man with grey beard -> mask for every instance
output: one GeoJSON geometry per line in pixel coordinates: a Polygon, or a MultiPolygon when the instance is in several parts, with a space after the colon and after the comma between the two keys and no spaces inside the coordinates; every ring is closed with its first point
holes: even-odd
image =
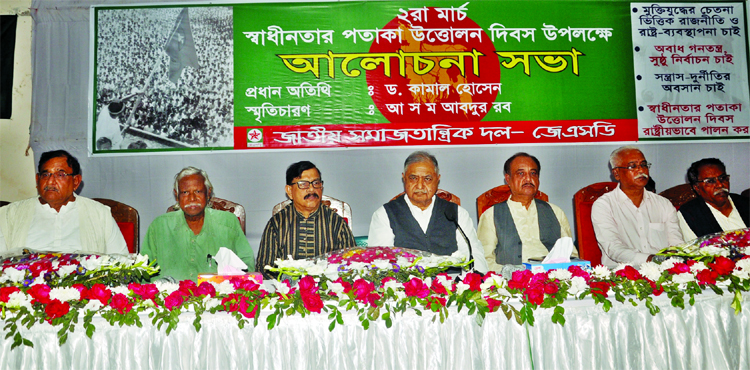
{"type": "Polygon", "coordinates": [[[648,181],[650,164],[639,149],[631,146],[617,148],[610,156],[611,170],[614,178],[619,184],[616,189],[603,195],[593,204],[591,217],[598,244],[602,252],[602,263],[608,267],[614,267],[621,263],[627,263],[638,267],[643,263],[652,261],[656,253],[664,248],[684,242],[678,223],[676,210],[668,199],[644,190],[648,181]]]}
{"type": "Polygon", "coordinates": [[[679,222],[685,241],[689,241],[704,235],[725,231],[746,228],[750,223],[750,200],[738,194],[729,194],[730,175],[726,173],[725,164],[716,158],[705,158],[692,164],[687,172],[688,181],[699,197],[681,206],[678,215],[679,222]]]}

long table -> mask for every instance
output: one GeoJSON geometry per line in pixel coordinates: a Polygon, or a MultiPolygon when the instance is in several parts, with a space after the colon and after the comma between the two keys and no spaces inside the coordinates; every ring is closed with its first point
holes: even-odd
{"type": "Polygon", "coordinates": [[[653,317],[642,303],[636,307],[616,302],[608,313],[590,299],[566,302],[565,326],[551,323],[552,310],[536,309],[534,326],[522,326],[498,312],[488,315],[480,327],[474,317],[451,311],[445,323],[433,322],[433,314],[427,311],[421,316],[411,313],[395,317],[391,329],[381,321],[374,322],[365,331],[353,313],[344,313],[344,324],[329,332],[327,315],[317,315],[284,317],[278,327],[268,331],[263,312],[260,324],[239,329],[236,320],[227,314],[204,315],[199,333],[191,326],[195,315],[183,312],[178,328],[169,335],[153,326],[145,313],[141,316],[143,327],[113,327],[100,317],[95,318],[96,331],[92,339],[87,338],[82,327],[70,334],[66,344],[59,347],[55,328],[47,324],[36,326],[22,334],[35,343],[34,348],[22,347],[11,350],[11,339],[3,340],[0,351],[0,369],[339,369],[533,369],[537,369],[750,369],[750,299],[744,298],[744,309],[738,316],[730,306],[731,297],[706,293],[697,297],[694,306],[681,309],[672,307],[666,297],[658,297],[653,301],[662,311],[653,317]]]}

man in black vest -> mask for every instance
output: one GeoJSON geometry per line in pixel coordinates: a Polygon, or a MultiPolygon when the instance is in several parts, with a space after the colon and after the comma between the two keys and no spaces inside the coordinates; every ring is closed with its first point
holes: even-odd
{"type": "MultiPolygon", "coordinates": [[[[559,238],[571,236],[570,227],[566,216],[560,208],[550,203],[535,198],[539,184],[540,163],[537,158],[526,153],[521,152],[510,157],[504,164],[504,178],[511,191],[509,200],[499,203],[488,209],[481,215],[478,227],[479,238],[484,246],[485,257],[490,270],[501,271],[504,265],[518,265],[531,259],[544,258],[559,238]]],[[[574,250],[574,256],[578,255],[574,250]]]]}
{"type": "Polygon", "coordinates": [[[473,223],[468,213],[464,208],[435,196],[440,179],[438,163],[435,157],[427,152],[419,151],[413,153],[406,159],[402,176],[405,194],[400,196],[381,207],[373,214],[367,243],[372,246],[393,246],[423,250],[439,255],[451,255],[458,251],[463,256],[469,257],[469,248],[466,241],[458,229],[457,224],[463,230],[469,240],[476,270],[485,273],[487,269],[481,243],[477,238],[473,223]]]}
{"type": "Polygon", "coordinates": [[[750,199],[739,195],[729,193],[730,183],[730,176],[726,172],[725,164],[716,158],[706,158],[693,163],[687,171],[687,176],[690,184],[699,197],[681,206],[678,213],[679,224],[685,241],[689,241],[701,236],[718,232],[745,228],[750,225],[750,199]]]}

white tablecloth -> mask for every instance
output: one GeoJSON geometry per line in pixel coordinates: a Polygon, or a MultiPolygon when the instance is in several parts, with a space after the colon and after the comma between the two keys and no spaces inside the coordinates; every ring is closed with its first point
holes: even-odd
{"type": "Polygon", "coordinates": [[[327,315],[283,317],[280,326],[268,331],[263,316],[258,327],[248,326],[240,330],[235,319],[226,314],[204,315],[201,332],[196,332],[192,325],[194,314],[183,314],[179,327],[168,336],[151,325],[150,319],[142,314],[143,327],[112,327],[99,317],[94,320],[97,330],[91,340],[80,325],[63,346],[58,345],[55,328],[44,323],[23,334],[35,344],[34,348],[20,347],[10,351],[12,340],[4,340],[0,352],[0,369],[353,369],[532,369],[531,357],[536,369],[750,369],[750,298],[744,301],[744,311],[737,316],[730,307],[731,297],[709,294],[697,297],[695,305],[684,310],[672,307],[665,296],[654,300],[662,311],[653,317],[642,303],[637,307],[615,302],[610,312],[605,312],[591,300],[571,301],[565,304],[565,327],[550,322],[551,310],[535,310],[536,325],[527,328],[507,319],[500,313],[489,314],[481,327],[477,325],[474,317],[452,311],[445,323],[432,322],[432,313],[427,312],[421,317],[412,313],[395,317],[392,328],[386,328],[382,321],[373,322],[365,331],[353,314],[344,314],[345,324],[329,332],[327,315]]]}

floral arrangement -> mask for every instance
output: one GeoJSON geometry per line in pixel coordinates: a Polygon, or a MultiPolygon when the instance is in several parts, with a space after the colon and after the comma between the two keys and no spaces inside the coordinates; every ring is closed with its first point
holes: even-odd
{"type": "Polygon", "coordinates": [[[697,238],[689,242],[667,248],[658,253],[661,255],[668,256],[683,257],[698,260],[710,259],[715,256],[722,256],[737,259],[747,254],[746,250],[750,245],[750,228],[736,230],[711,234],[697,238]]]}
{"type": "Polygon", "coordinates": [[[183,281],[178,284],[165,282],[111,286],[98,282],[93,283],[79,282],[64,286],[54,286],[36,278],[27,286],[20,280],[6,280],[0,288],[0,306],[7,338],[13,338],[13,348],[22,345],[33,346],[18,330],[19,325],[28,327],[45,321],[59,328],[58,337],[61,345],[80,320],[89,338],[96,331],[92,323],[93,315],[100,315],[112,325],[141,326],[144,315],[169,334],[176,326],[183,311],[195,312],[194,327],[200,331],[202,314],[225,312],[236,318],[240,328],[249,323],[257,326],[262,319],[269,329],[275,328],[286,315],[328,315],[330,330],[343,323],[342,312],[354,312],[366,330],[373,321],[381,320],[390,328],[394,316],[410,311],[420,315],[432,315],[433,320],[443,322],[453,306],[459,314],[473,315],[480,325],[487,313],[499,311],[520,324],[534,325],[534,311],[541,307],[554,310],[551,321],[565,325],[564,310],[561,304],[568,299],[580,299],[590,296],[608,312],[614,301],[636,305],[644,304],[654,316],[661,310],[653,302],[653,297],[667,294],[673,306],[683,308],[694,303],[695,297],[708,289],[722,295],[725,290],[734,294],[732,308],[740,312],[741,293],[750,290],[750,258],[735,260],[721,256],[704,261],[687,261],[671,258],[660,264],[647,262],[638,269],[624,264],[612,270],[602,266],[586,271],[577,266],[535,274],[527,270],[516,271],[510,277],[491,272],[483,275],[468,271],[455,279],[444,272],[428,277],[412,267],[424,260],[415,255],[412,261],[399,266],[397,273],[391,265],[389,275],[381,278],[374,274],[351,268],[354,263],[375,263],[354,261],[356,253],[341,257],[349,268],[329,278],[329,265],[324,268],[316,262],[305,267],[307,272],[319,268],[320,275],[301,275],[294,286],[287,281],[265,281],[260,285],[252,281],[236,279],[220,283],[183,281]]]}

